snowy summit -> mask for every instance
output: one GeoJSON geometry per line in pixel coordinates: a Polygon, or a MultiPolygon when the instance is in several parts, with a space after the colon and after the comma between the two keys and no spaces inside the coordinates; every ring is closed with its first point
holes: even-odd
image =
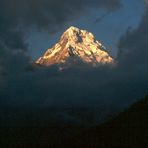
{"type": "Polygon", "coordinates": [[[79,59],[83,62],[89,64],[90,64],[93,66],[97,66],[101,64],[110,64],[114,63],[114,60],[108,53],[105,49],[105,48],[100,42],[96,40],[93,34],[85,30],[82,30],[72,26],[66,30],[61,37],[58,43],[54,45],[54,46],[46,51],[45,54],[36,61],[37,64],[48,66],[55,64],[66,64],[69,60],[70,59],[75,59],[74,61],[76,61],[76,59],[79,59]]]}

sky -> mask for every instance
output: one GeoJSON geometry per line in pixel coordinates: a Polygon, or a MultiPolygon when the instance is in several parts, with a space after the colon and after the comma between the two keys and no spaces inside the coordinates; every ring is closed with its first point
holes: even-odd
{"type": "Polygon", "coordinates": [[[140,98],[148,94],[147,87],[148,89],[148,72],[147,68],[148,64],[148,50],[148,44],[147,40],[148,36],[148,10],[147,1],[137,0],[80,0],[59,0],[11,0],[0,0],[0,106],[22,106],[26,107],[31,106],[66,106],[70,107],[79,106],[113,106],[124,107],[136,101],[140,98]],[[57,65],[45,68],[37,67],[32,64],[33,61],[46,51],[46,49],[55,44],[64,30],[72,25],[87,30],[93,33],[99,41],[101,41],[107,48],[113,57],[115,57],[118,65],[114,68],[109,66],[101,66],[97,68],[93,68],[87,65],[81,63],[81,67],[74,66],[62,72],[59,73],[57,65]]]}
{"type": "Polygon", "coordinates": [[[66,22],[57,32],[53,34],[49,31],[36,31],[36,30],[29,32],[28,36],[27,41],[29,45],[29,50],[31,55],[33,59],[34,60],[41,56],[47,49],[51,47],[56,43],[57,43],[61,35],[67,28],[71,26],[75,26],[81,29],[84,29],[93,33],[98,41],[100,41],[108,50],[113,57],[117,57],[118,47],[118,42],[119,38],[123,35],[128,28],[134,29],[137,27],[141,20],[141,18],[144,12],[144,2],[139,0],[129,0],[131,1],[126,0],[122,0],[121,3],[122,5],[120,9],[112,11],[104,10],[105,9],[92,8],[84,14],[81,15],[83,16],[79,16],[71,21],[66,22]]]}

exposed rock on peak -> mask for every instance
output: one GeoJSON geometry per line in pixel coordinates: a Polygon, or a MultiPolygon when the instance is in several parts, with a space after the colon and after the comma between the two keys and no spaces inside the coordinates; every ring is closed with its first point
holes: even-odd
{"type": "Polygon", "coordinates": [[[97,66],[101,64],[113,64],[114,62],[113,58],[110,56],[109,55],[102,44],[96,40],[93,34],[85,30],[81,30],[75,27],[72,26],[66,30],[61,37],[58,43],[54,46],[46,51],[46,53],[36,61],[36,63],[42,65],[49,66],[53,64],[65,64],[70,61],[68,59],[72,58],[73,59],[80,59],[82,62],[93,65],[93,66],[97,66]]]}

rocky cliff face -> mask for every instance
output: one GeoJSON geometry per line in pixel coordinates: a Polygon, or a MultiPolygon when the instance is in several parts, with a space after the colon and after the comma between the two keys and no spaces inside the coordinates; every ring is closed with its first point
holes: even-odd
{"type": "Polygon", "coordinates": [[[97,41],[92,33],[88,32],[85,30],[81,30],[77,28],[72,26],[64,32],[59,41],[56,45],[51,48],[47,50],[45,54],[36,61],[36,63],[42,65],[49,66],[53,64],[66,64],[72,60],[68,60],[71,59],[72,59],[73,62],[78,62],[76,61],[80,60],[85,63],[89,64],[93,66],[97,66],[101,64],[112,64],[114,63],[114,59],[109,55],[105,49],[105,48],[101,43],[97,41]]]}

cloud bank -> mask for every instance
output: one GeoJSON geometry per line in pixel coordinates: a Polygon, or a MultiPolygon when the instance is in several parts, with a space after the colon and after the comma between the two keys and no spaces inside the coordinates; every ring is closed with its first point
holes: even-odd
{"type": "Polygon", "coordinates": [[[104,67],[93,69],[83,64],[81,68],[75,66],[60,73],[56,65],[50,68],[37,68],[30,65],[30,58],[27,51],[27,45],[24,41],[24,31],[29,26],[35,26],[40,29],[51,28],[48,30],[55,30],[72,18],[73,19],[80,14],[81,15],[91,7],[111,9],[116,9],[120,7],[118,1],[114,0],[110,1],[96,0],[91,1],[87,0],[84,6],[84,1],[66,1],[68,0],[60,1],[45,1],[47,0],[39,1],[23,1],[14,0],[12,5],[10,1],[5,0],[0,2],[0,57],[0,104],[4,106],[10,105],[13,106],[56,106],[85,106],[118,105],[125,106],[143,95],[147,94],[148,81],[147,76],[148,72],[147,67],[148,63],[147,59],[147,55],[148,44],[146,40],[148,36],[148,31],[147,27],[148,23],[148,13],[147,9],[138,28],[134,30],[128,30],[124,36],[120,40],[119,44],[118,65],[116,68],[104,67]]]}

